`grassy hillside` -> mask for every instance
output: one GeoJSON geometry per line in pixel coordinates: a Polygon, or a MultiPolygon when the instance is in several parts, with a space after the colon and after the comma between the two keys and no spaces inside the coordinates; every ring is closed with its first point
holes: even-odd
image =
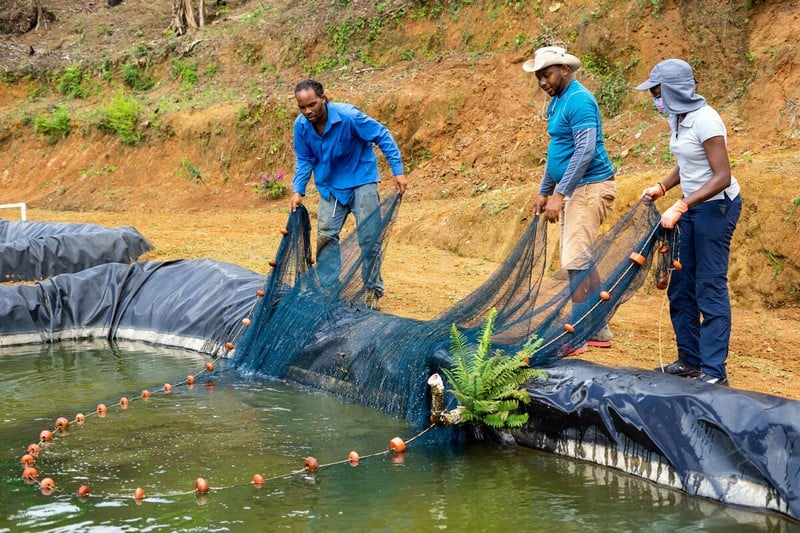
{"type": "Polygon", "coordinates": [[[641,189],[671,168],[665,123],[654,114],[648,97],[631,90],[661,58],[682,57],[694,65],[701,93],[720,111],[728,126],[731,161],[744,190],[745,212],[736,235],[731,277],[736,297],[780,306],[800,304],[800,161],[798,157],[800,86],[796,38],[800,25],[800,7],[794,2],[699,0],[567,1],[397,1],[333,0],[311,4],[286,1],[206,1],[206,26],[180,35],[175,29],[170,5],[142,0],[88,3],[75,0],[11,0],[0,6],[0,149],[4,155],[0,175],[0,202],[25,201],[34,206],[82,211],[253,209],[270,200],[258,195],[254,185],[263,175],[292,174],[291,125],[296,113],[291,89],[298,80],[313,76],[325,84],[332,99],[352,102],[390,126],[402,149],[412,183],[406,201],[444,201],[428,219],[399,227],[397,239],[422,239],[460,254],[498,258],[509,241],[509,217],[522,226],[540,172],[547,141],[543,111],[547,99],[520,65],[540,45],[563,44],[584,61],[578,78],[595,92],[603,108],[608,149],[619,170],[619,213],[636,200],[641,189]]]}

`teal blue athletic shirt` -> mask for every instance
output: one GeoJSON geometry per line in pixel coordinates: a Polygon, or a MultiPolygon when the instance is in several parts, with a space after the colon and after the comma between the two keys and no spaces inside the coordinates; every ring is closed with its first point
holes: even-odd
{"type": "Polygon", "coordinates": [[[547,108],[548,128],[550,140],[544,177],[540,186],[539,193],[545,196],[551,195],[554,190],[566,196],[571,196],[576,187],[613,178],[615,172],[604,146],[600,109],[592,93],[576,80],[572,80],[564,91],[552,98],[547,108]]]}
{"type": "Polygon", "coordinates": [[[353,189],[362,185],[380,182],[377,160],[373,145],[377,145],[387,160],[394,176],[404,173],[400,152],[397,144],[386,127],[350,104],[327,102],[327,120],[323,134],[319,135],[311,124],[301,113],[294,122],[294,148],[296,157],[295,174],[293,180],[293,190],[305,196],[306,188],[313,171],[315,185],[321,196],[328,202],[333,195],[341,204],[349,205],[352,198],[353,189]]]}

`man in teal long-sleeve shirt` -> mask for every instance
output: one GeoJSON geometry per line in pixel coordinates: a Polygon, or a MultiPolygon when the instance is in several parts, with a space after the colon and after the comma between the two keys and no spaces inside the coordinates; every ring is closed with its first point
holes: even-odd
{"type": "MultiPolygon", "coordinates": [[[[523,71],[535,73],[539,87],[551,97],[546,115],[550,140],[544,174],[534,204],[534,215],[542,215],[547,222],[561,222],[561,265],[568,270],[572,287],[572,304],[573,321],[583,322],[599,289],[600,280],[591,258],[594,243],[602,224],[612,209],[616,195],[615,172],[604,147],[600,110],[594,96],[573,75],[582,66],[579,59],[558,46],[547,46],[537,49],[534,57],[523,64],[523,71]]],[[[592,333],[586,346],[573,346],[566,355],[574,355],[584,352],[591,346],[606,348],[611,347],[613,335],[606,323],[599,330],[592,333]]]]}
{"type": "Polygon", "coordinates": [[[316,253],[318,265],[326,264],[326,270],[338,273],[340,266],[339,236],[348,214],[352,213],[356,220],[359,244],[364,252],[362,275],[366,290],[366,305],[373,309],[379,309],[379,300],[384,294],[383,282],[380,273],[381,245],[377,231],[364,231],[361,224],[381,207],[377,185],[380,181],[376,155],[372,145],[377,145],[388,162],[395,180],[398,193],[403,194],[407,185],[399,148],[388,129],[350,104],[329,102],[321,83],[314,80],[303,80],[295,86],[295,95],[301,114],[294,122],[294,147],[296,162],[290,206],[292,211],[302,204],[307,185],[313,172],[315,185],[320,195],[318,214],[317,245],[316,253]]]}

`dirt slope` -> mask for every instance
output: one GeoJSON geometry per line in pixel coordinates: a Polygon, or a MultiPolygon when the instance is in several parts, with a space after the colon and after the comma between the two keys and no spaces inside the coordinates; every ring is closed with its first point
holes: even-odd
{"type": "MultiPolygon", "coordinates": [[[[252,185],[263,172],[292,171],[291,123],[296,113],[291,95],[294,82],[312,73],[325,84],[332,99],[352,102],[389,125],[401,145],[411,181],[390,251],[386,312],[422,318],[431,317],[486,278],[527,222],[547,140],[542,112],[547,100],[520,66],[539,44],[563,43],[585,60],[579,79],[619,109],[604,119],[608,150],[619,169],[618,214],[637,201],[640,191],[670,170],[665,123],[653,113],[648,97],[614,84],[636,85],[661,58],[682,57],[694,64],[700,90],[726,119],[733,170],[742,185],[745,209],[734,239],[730,277],[736,316],[729,371],[735,386],[800,398],[796,368],[800,358],[800,127],[800,69],[796,38],[800,27],[800,7],[797,3],[702,0],[695,2],[399,2],[332,2],[311,6],[285,1],[263,2],[232,1],[209,9],[209,26],[181,37],[169,33],[170,9],[144,0],[127,0],[111,8],[104,2],[42,0],[43,15],[31,15],[31,0],[12,0],[0,8],[0,74],[0,203],[28,201],[32,218],[134,225],[158,246],[152,258],[213,257],[264,271],[278,240],[263,232],[285,222],[285,200],[269,200],[255,194],[252,185]],[[142,142],[131,146],[97,125],[112,98],[121,94],[134,96],[141,105],[137,126],[142,142]],[[49,114],[58,105],[66,105],[72,118],[68,135],[53,142],[31,128],[35,117],[49,114]],[[58,91],[58,77],[71,63],[85,67],[87,95],[79,100],[58,91]],[[146,69],[156,82],[150,90],[131,90],[120,75],[127,63],[146,69]],[[179,74],[188,61],[196,65],[197,83],[189,88],[179,74]]],[[[591,351],[588,358],[602,363],[651,367],[674,357],[669,319],[660,292],[648,286],[613,319],[617,345],[609,351],[591,351]]]]}

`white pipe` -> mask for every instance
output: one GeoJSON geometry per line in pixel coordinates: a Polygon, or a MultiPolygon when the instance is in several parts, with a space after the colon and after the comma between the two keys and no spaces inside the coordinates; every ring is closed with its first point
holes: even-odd
{"type": "Polygon", "coordinates": [[[23,201],[19,203],[0,204],[0,209],[20,208],[21,213],[21,220],[24,221],[26,220],[26,205],[23,201]]]}

